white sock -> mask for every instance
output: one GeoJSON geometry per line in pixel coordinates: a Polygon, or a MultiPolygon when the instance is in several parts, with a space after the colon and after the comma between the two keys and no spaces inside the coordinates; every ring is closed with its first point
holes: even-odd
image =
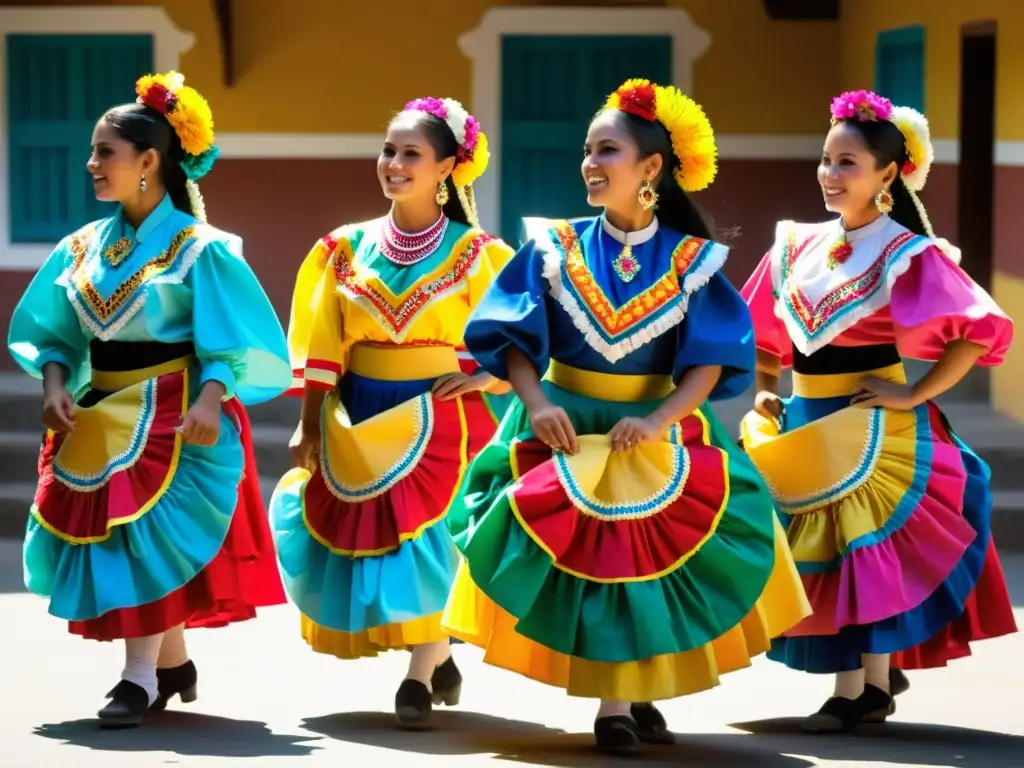
{"type": "Polygon", "coordinates": [[[150,705],[157,699],[157,692],[156,662],[159,655],[163,633],[139,638],[130,638],[125,640],[125,666],[121,676],[123,680],[129,681],[143,688],[148,695],[150,705]]]}
{"type": "Polygon", "coordinates": [[[424,684],[431,691],[431,681],[434,671],[439,665],[445,661],[450,652],[449,640],[445,639],[438,641],[415,646],[412,651],[406,679],[416,680],[424,684]]]}
{"type": "Polygon", "coordinates": [[[865,678],[864,669],[849,671],[837,673],[835,683],[834,696],[850,699],[855,699],[859,697],[863,691],[865,678]]]}
{"type": "Polygon", "coordinates": [[[888,693],[890,692],[889,670],[890,666],[890,654],[862,654],[862,663],[864,668],[865,682],[870,684],[888,693]]]}
{"type": "Polygon", "coordinates": [[[601,699],[599,709],[596,717],[599,718],[614,716],[631,716],[631,702],[618,700],[607,700],[601,699]]]}
{"type": "Polygon", "coordinates": [[[184,623],[168,630],[164,633],[157,661],[157,669],[170,669],[179,667],[188,662],[189,657],[185,641],[185,633],[184,623]]]}

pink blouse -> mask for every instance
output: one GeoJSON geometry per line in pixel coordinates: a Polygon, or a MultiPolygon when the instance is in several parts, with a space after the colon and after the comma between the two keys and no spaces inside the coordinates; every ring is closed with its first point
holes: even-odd
{"type": "Polygon", "coordinates": [[[782,222],[777,226],[776,241],[740,292],[751,310],[758,349],[780,358],[784,368],[792,365],[794,347],[808,355],[825,345],[860,346],[894,343],[902,357],[936,362],[949,342],[961,339],[977,343],[987,349],[977,364],[987,366],[1001,365],[1013,338],[1013,322],[981,288],[931,239],[915,235],[885,216],[870,225],[846,234],[854,253],[834,270],[827,267],[828,253],[841,234],[837,221],[810,225],[782,222]]]}

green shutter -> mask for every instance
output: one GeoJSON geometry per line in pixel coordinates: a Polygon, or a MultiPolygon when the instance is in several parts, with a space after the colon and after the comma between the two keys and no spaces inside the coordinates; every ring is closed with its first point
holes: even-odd
{"type": "Polygon", "coordinates": [[[891,100],[894,105],[909,107],[923,113],[925,105],[925,33],[922,26],[880,31],[876,41],[875,70],[875,91],[891,100]]]}
{"type": "Polygon", "coordinates": [[[581,173],[582,151],[589,122],[611,92],[629,78],[645,78],[664,84],[672,82],[671,38],[667,36],[620,37],[608,36],[509,36],[502,38],[501,235],[511,243],[519,242],[521,220],[525,215],[570,218],[595,213],[587,204],[581,173]]]}
{"type": "Polygon", "coordinates": [[[78,36],[12,35],[7,38],[7,102],[10,209],[13,243],[53,243],[87,221],[109,215],[114,205],[96,202],[85,166],[90,152],[91,136],[96,121],[109,106],[134,100],[134,80],[153,69],[153,41],[150,35],[78,36]]]}

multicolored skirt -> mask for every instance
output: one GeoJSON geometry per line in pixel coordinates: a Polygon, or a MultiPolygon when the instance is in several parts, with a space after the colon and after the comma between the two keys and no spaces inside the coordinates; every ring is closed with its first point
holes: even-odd
{"type": "Polygon", "coordinates": [[[647,416],[674,387],[668,377],[622,376],[578,370],[553,361],[543,388],[552,403],[566,410],[580,438],[581,451],[573,456],[554,452],[532,436],[524,407],[514,400],[493,441],[473,461],[448,521],[464,557],[442,623],[451,635],[485,649],[485,661],[584,697],[642,701],[667,699],[716,686],[721,674],[749,666],[752,657],[769,649],[771,639],[798,623],[810,610],[766,488],[748,460],[709,411],[702,409],[671,427],[660,441],[615,453],[606,434],[625,416],[647,416]]]}
{"type": "Polygon", "coordinates": [[[325,398],[321,420],[322,443],[318,472],[294,468],[281,479],[271,501],[271,516],[280,565],[288,593],[301,612],[301,635],[315,651],[351,659],[445,639],[439,621],[455,575],[459,556],[444,521],[463,479],[471,433],[477,433],[480,446],[494,430],[494,418],[482,407],[471,424],[463,397],[441,402],[429,393],[439,376],[460,369],[454,348],[355,345],[339,388],[325,398]]]}
{"type": "Polygon", "coordinates": [[[767,482],[787,528],[789,542],[814,613],[774,645],[768,656],[800,671],[827,673],[859,669],[863,653],[894,654],[893,664],[904,669],[936,667],[970,653],[970,642],[1012,633],[1016,628],[999,560],[990,533],[991,502],[988,467],[953,431],[936,404],[929,402],[909,411],[849,407],[850,396],[864,377],[871,376],[906,384],[902,364],[853,374],[794,375],[794,395],[788,399],[781,425],[752,412],[745,417],[742,428],[744,448],[767,482]]]}
{"type": "Polygon", "coordinates": [[[74,431],[67,434],[46,433],[39,461],[39,482],[26,533],[24,552],[25,584],[30,591],[50,599],[49,612],[68,621],[71,632],[91,639],[108,640],[157,634],[180,624],[214,627],[255,617],[255,608],[284,602],[285,597],[273,559],[269,528],[262,505],[246,413],[236,400],[224,404],[217,443],[209,448],[185,444],[175,429],[199,392],[194,358],[184,357],[140,370],[116,372],[93,371],[91,389],[77,402],[74,431]]]}

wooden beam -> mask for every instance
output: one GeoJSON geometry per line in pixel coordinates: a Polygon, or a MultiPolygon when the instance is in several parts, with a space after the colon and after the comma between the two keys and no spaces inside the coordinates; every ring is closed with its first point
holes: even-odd
{"type": "Polygon", "coordinates": [[[213,8],[217,23],[221,52],[222,75],[225,86],[231,88],[235,82],[235,65],[233,23],[233,5],[232,0],[212,0],[213,8]]]}
{"type": "Polygon", "coordinates": [[[765,10],[770,19],[775,20],[807,21],[816,20],[838,20],[840,13],[840,0],[762,0],[765,10]]]}

